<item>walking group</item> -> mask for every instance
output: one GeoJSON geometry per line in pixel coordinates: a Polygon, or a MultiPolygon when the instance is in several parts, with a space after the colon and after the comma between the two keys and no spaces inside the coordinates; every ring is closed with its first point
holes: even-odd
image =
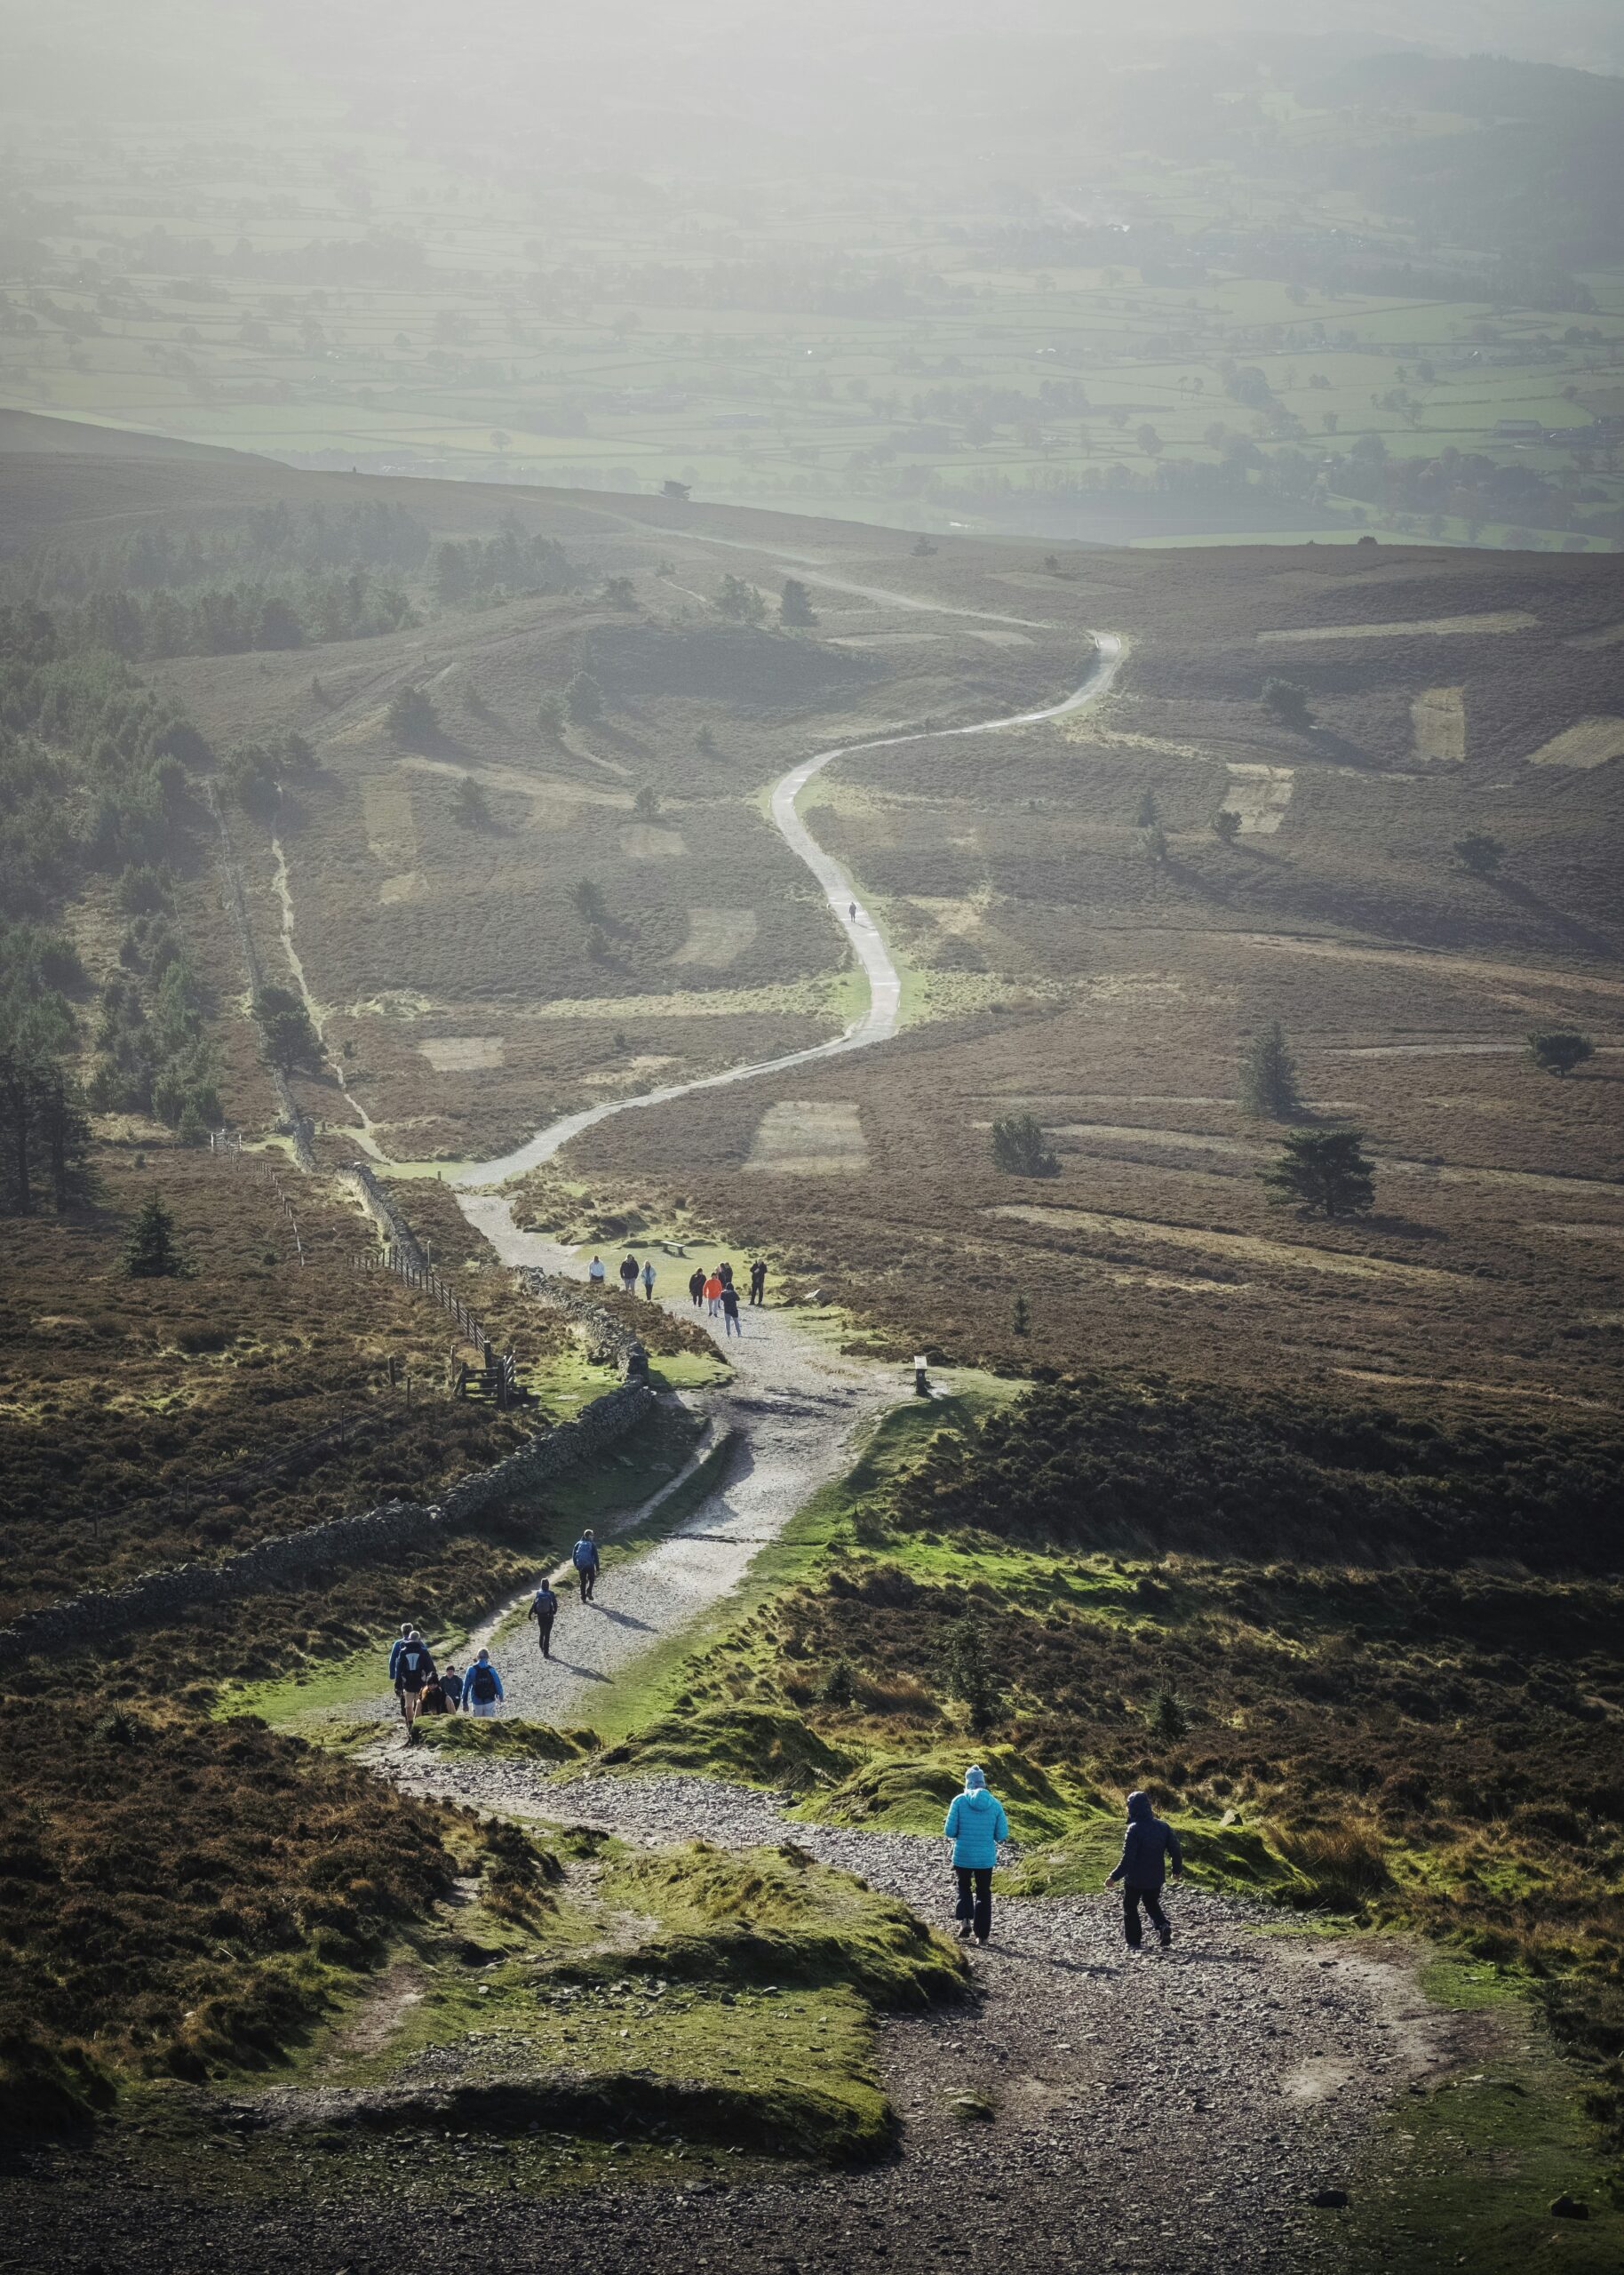
{"type": "MultiPolygon", "coordinates": [[[[627,1297],[635,1297],[640,1283],[646,1301],[652,1301],[657,1274],[652,1258],[645,1258],[641,1265],[635,1255],[628,1251],[618,1266],[618,1274],[623,1291],[627,1297]]],[[[600,1256],[594,1254],[588,1267],[588,1280],[594,1289],[603,1289],[607,1279],[606,1268],[600,1256]]]]}
{"type": "MultiPolygon", "coordinates": [[[[989,1788],[983,1768],[974,1765],[966,1773],[963,1790],[949,1804],[943,1833],[957,1886],[956,1920],[959,1938],[985,1948],[991,1936],[991,1882],[999,1848],[1010,1837],[1006,1810],[989,1788]]],[[[1121,1888],[1125,1941],[1131,1955],[1142,1952],[1142,1910],[1155,1929],[1161,1950],[1172,1946],[1172,1928],[1160,1902],[1169,1862],[1174,1881],[1182,1877],[1182,1848],[1174,1828],[1156,1816],[1150,1796],[1135,1791],[1127,1796],[1126,1832],[1121,1857],[1103,1884],[1121,1888]]]]}
{"type": "MultiPolygon", "coordinates": [[[[708,1318],[722,1320],[724,1337],[744,1336],[740,1297],[731,1261],[721,1261],[711,1270],[697,1265],[687,1282],[693,1307],[705,1310],[708,1318]]],[[[653,1259],[646,1257],[641,1263],[635,1254],[628,1250],[618,1266],[617,1275],[625,1296],[634,1298],[641,1284],[644,1299],[652,1303],[657,1276],[653,1259]]],[[[751,1307],[764,1306],[768,1267],[764,1259],[757,1258],[748,1267],[748,1303],[751,1307]]],[[[588,1281],[595,1289],[607,1285],[608,1271],[600,1255],[593,1255],[588,1268],[588,1281]]]]}
{"type": "MultiPolygon", "coordinates": [[[[722,1318],[725,1335],[743,1335],[740,1299],[731,1263],[724,1260],[708,1273],[704,1266],[696,1267],[688,1282],[690,1301],[696,1309],[705,1308],[709,1319],[722,1318]]],[[[766,1261],[757,1258],[749,1267],[749,1304],[753,1308],[765,1305],[766,1261]]]]}
{"type": "Polygon", "coordinates": [[[481,1718],[491,1718],[504,1696],[500,1677],[486,1649],[481,1649],[465,1673],[450,1663],[440,1670],[418,1630],[405,1623],[391,1649],[389,1671],[402,1717],[409,1733],[420,1714],[439,1715],[462,1711],[481,1718]]]}

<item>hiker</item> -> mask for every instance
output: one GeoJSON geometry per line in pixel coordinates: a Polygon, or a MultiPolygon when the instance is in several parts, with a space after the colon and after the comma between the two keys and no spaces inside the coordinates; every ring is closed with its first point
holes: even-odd
{"type": "Polygon", "coordinates": [[[857,917],[857,906],[854,900],[848,906],[848,915],[850,920],[855,922],[857,917]]]}
{"type": "Polygon", "coordinates": [[[494,1718],[497,1704],[505,1698],[500,1678],[485,1648],[482,1649],[469,1671],[463,1690],[462,1706],[464,1711],[470,1711],[478,1718],[494,1718]]]}
{"type": "Polygon", "coordinates": [[[717,1265],[717,1273],[724,1287],[731,1289],[734,1278],[733,1268],[730,1262],[723,1261],[717,1265]]]}
{"type": "Polygon", "coordinates": [[[592,1529],[588,1527],[577,1541],[572,1552],[572,1563],[577,1574],[582,1602],[593,1602],[601,1563],[600,1553],[592,1529]]]}
{"type": "Polygon", "coordinates": [[[389,1661],[389,1676],[392,1685],[395,1683],[401,1656],[412,1632],[410,1625],[409,1622],[402,1624],[399,1638],[393,1643],[389,1661]]]}
{"type": "Polygon", "coordinates": [[[534,1594],[528,1616],[537,1621],[540,1654],[545,1658],[550,1658],[550,1638],[559,1607],[559,1598],[545,1577],[534,1594]]]}
{"type": "Polygon", "coordinates": [[[618,1268],[624,1293],[629,1297],[634,1294],[639,1271],[638,1260],[633,1254],[628,1251],[618,1268]]]}
{"type": "Polygon", "coordinates": [[[698,1266],[690,1276],[688,1284],[692,1304],[697,1309],[702,1305],[705,1289],[706,1273],[703,1266],[698,1266]]]}
{"type": "Polygon", "coordinates": [[[443,1715],[450,1711],[448,1700],[442,1676],[432,1672],[424,1687],[418,1709],[420,1715],[443,1715]]]}
{"type": "Polygon", "coordinates": [[[707,1314],[712,1320],[719,1315],[724,1283],[719,1275],[713,1271],[705,1281],[703,1291],[707,1302],[708,1311],[707,1314]]]}
{"type": "Polygon", "coordinates": [[[601,1289],[605,1282],[606,1275],[605,1267],[600,1256],[594,1253],[588,1268],[588,1280],[594,1289],[601,1289]]]}
{"type": "Polygon", "coordinates": [[[957,1880],[958,1896],[955,1912],[959,1940],[974,1940],[983,1948],[991,1938],[991,1881],[999,1845],[1010,1837],[1005,1810],[988,1788],[983,1770],[974,1765],[966,1771],[963,1791],[950,1804],[943,1827],[943,1836],[957,1880]]]}
{"type": "Polygon", "coordinates": [[[456,1712],[460,1706],[463,1689],[463,1678],[452,1664],[448,1664],[447,1667],[440,1672],[439,1681],[450,1712],[456,1712]]]}
{"type": "Polygon", "coordinates": [[[409,1730],[419,1710],[423,1689],[434,1671],[432,1656],[417,1631],[412,1629],[405,1640],[400,1653],[396,1671],[395,1686],[402,1716],[409,1730]]]}
{"type": "Polygon", "coordinates": [[[1125,1937],[1131,1953],[1141,1951],[1142,1929],[1139,1912],[1142,1903],[1165,1951],[1172,1945],[1172,1928],[1161,1907],[1160,1896],[1165,1879],[1164,1860],[1170,1856],[1174,1880],[1182,1879],[1183,1862],[1182,1845],[1172,1826],[1156,1816],[1149,1795],[1136,1790],[1126,1797],[1127,1823],[1121,1859],[1106,1879],[1105,1885],[1122,1884],[1125,1937]]]}
{"type": "Polygon", "coordinates": [[[656,1272],[651,1260],[645,1258],[641,1277],[646,1301],[652,1301],[656,1277],[656,1272]]]}
{"type": "Polygon", "coordinates": [[[724,1337],[736,1334],[742,1338],[743,1329],[740,1316],[740,1303],[737,1291],[729,1283],[722,1290],[720,1303],[724,1321],[724,1337]]]}
{"type": "Polygon", "coordinates": [[[764,1294],[767,1273],[767,1266],[764,1260],[759,1258],[752,1262],[750,1268],[750,1303],[753,1307],[764,1305],[764,1294]]]}

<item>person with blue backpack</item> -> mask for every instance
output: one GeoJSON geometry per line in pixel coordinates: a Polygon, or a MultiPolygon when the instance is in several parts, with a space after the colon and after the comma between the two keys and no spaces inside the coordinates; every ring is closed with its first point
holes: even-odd
{"type": "Polygon", "coordinates": [[[601,1566],[600,1553],[591,1528],[586,1528],[572,1551],[572,1563],[577,1573],[583,1604],[594,1600],[595,1586],[601,1566]]]}
{"type": "Polygon", "coordinates": [[[481,1649],[466,1675],[462,1690],[462,1709],[479,1718],[492,1718],[504,1696],[500,1677],[490,1658],[488,1650],[481,1649]]]}
{"type": "Polygon", "coordinates": [[[1106,1879],[1106,1887],[1120,1883],[1123,1896],[1125,1936],[1130,1953],[1139,1954],[1142,1944],[1141,1904],[1156,1930],[1162,1950],[1171,1947],[1173,1931],[1160,1904],[1166,1859],[1171,1858],[1173,1879],[1182,1879],[1183,1862],[1182,1845],[1172,1826],[1156,1816],[1149,1794],[1137,1791],[1129,1793],[1126,1802],[1127,1823],[1121,1859],[1106,1879]]]}
{"type": "Polygon", "coordinates": [[[963,1791],[955,1796],[948,1810],[943,1832],[959,1888],[956,1912],[959,1939],[968,1941],[973,1934],[978,1946],[984,1947],[991,1938],[991,1881],[999,1844],[1010,1838],[1005,1809],[988,1788],[983,1769],[975,1765],[967,1770],[963,1791]]]}

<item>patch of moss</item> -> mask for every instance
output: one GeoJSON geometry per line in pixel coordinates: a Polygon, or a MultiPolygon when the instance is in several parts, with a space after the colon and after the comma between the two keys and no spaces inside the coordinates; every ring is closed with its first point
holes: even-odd
{"type": "Polygon", "coordinates": [[[825,1742],[796,1713],[779,1708],[746,1703],[723,1709],[672,1712],[653,1722],[636,1741],[612,1747],[600,1758],[602,1767],[633,1767],[641,1773],[697,1771],[744,1784],[801,1791],[846,1776],[853,1758],[825,1742]]]}
{"type": "Polygon", "coordinates": [[[596,1749],[595,1735],[588,1729],[560,1730],[549,1725],[513,1717],[490,1720],[450,1714],[442,1717],[422,1716],[414,1726],[411,1742],[442,1753],[484,1758],[516,1758],[555,1764],[574,1761],[596,1749]]]}

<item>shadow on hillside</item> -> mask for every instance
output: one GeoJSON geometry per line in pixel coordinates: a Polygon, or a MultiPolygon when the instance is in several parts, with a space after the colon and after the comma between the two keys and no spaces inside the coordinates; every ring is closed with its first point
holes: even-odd
{"type": "Polygon", "coordinates": [[[1363,1228],[1388,1237],[1415,1242],[1445,1243],[1450,1236],[1445,1229],[1404,1217],[1377,1212],[1360,1219],[1363,1228]]]}
{"type": "Polygon", "coordinates": [[[1547,924],[1566,940],[1589,954],[1612,960],[1617,958],[1619,952],[1613,942],[1591,926],[1557,908],[1524,882],[1514,878],[1496,874],[1486,881],[1508,900],[1547,924]]]}

